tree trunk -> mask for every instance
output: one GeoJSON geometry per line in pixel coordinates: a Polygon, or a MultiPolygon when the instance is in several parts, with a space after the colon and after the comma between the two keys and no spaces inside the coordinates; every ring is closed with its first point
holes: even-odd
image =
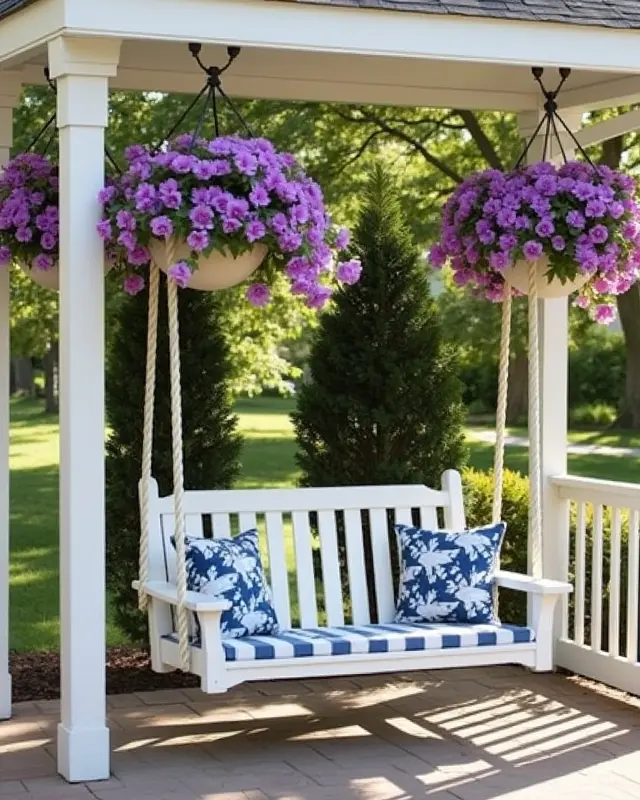
{"type": "Polygon", "coordinates": [[[626,358],[626,376],[624,398],[621,412],[616,424],[622,428],[640,430],[640,284],[636,283],[628,293],[617,296],[617,303],[620,320],[624,335],[626,358]]]}
{"type": "Polygon", "coordinates": [[[14,389],[15,393],[31,397],[35,395],[34,371],[31,357],[19,356],[12,359],[14,379],[14,389]]]}
{"type": "Polygon", "coordinates": [[[523,351],[515,354],[510,363],[506,419],[508,425],[513,426],[523,421],[527,417],[528,403],[528,361],[527,354],[523,351]]]}
{"type": "Polygon", "coordinates": [[[58,340],[51,342],[44,360],[45,386],[45,409],[47,413],[57,414],[59,409],[58,396],[58,340]]]}

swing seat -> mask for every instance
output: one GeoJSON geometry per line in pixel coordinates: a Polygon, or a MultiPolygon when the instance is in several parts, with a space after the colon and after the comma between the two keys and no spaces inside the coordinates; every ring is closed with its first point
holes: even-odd
{"type": "MultiPolygon", "coordinates": [[[[531,626],[450,624],[395,624],[395,606],[389,514],[396,523],[411,524],[413,511],[419,513],[421,527],[465,529],[461,476],[450,470],[443,475],[441,491],[420,485],[252,490],[185,491],[184,499],[186,530],[189,537],[225,537],[257,526],[263,540],[264,561],[280,626],[278,635],[221,639],[220,618],[231,602],[188,591],[186,605],[192,618],[191,672],[200,676],[203,691],[217,694],[245,681],[304,678],[517,663],[539,672],[553,669],[553,615],[558,598],[572,590],[569,584],[501,571],[495,577],[496,586],[527,592],[533,596],[531,626]],[[338,530],[346,541],[347,563],[341,567],[338,554],[338,530]],[[313,549],[318,546],[322,573],[317,575],[313,549]],[[376,624],[372,624],[369,597],[374,595],[376,624]],[[369,553],[374,569],[367,575],[365,553],[369,553]],[[367,540],[363,534],[363,518],[367,523],[367,540]],[[199,621],[199,634],[196,639],[195,614],[199,621]],[[318,538],[314,539],[312,526],[317,526],[318,538]]],[[[152,670],[166,673],[181,666],[174,610],[177,603],[175,552],[170,540],[174,532],[174,497],[159,497],[157,483],[149,481],[149,579],[145,589],[149,599],[149,621],[152,670]]]]}

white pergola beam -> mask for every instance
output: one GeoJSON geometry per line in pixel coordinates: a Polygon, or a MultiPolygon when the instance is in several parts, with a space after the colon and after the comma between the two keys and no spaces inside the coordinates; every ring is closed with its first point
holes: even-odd
{"type": "MultiPolygon", "coordinates": [[[[9,603],[9,581],[10,573],[9,538],[10,532],[9,459],[10,411],[9,401],[10,391],[10,266],[1,266],[0,271],[0,719],[8,719],[11,714],[11,677],[9,667],[9,632],[10,626],[9,603]]],[[[0,166],[8,161],[13,138],[13,109],[18,102],[20,94],[20,76],[13,73],[5,73],[0,76],[0,166]]]]}
{"type": "Polygon", "coordinates": [[[640,102],[640,74],[622,77],[615,77],[611,76],[610,80],[595,82],[575,88],[568,86],[562,91],[561,98],[563,107],[570,108],[575,107],[593,109],[611,108],[617,105],[630,105],[640,102]]]}
{"type": "Polygon", "coordinates": [[[109,776],[109,732],[106,724],[105,651],[106,595],[105,589],[104,350],[104,247],[95,230],[101,214],[97,196],[104,183],[104,131],[108,120],[108,79],[116,73],[120,44],[117,40],[59,38],[49,44],[50,75],[57,80],[57,122],[60,133],[60,479],[60,607],[61,641],[61,721],[58,728],[58,771],[71,782],[105,779],[109,776]]]}
{"type": "Polygon", "coordinates": [[[178,14],[174,3],[154,0],[112,0],[102,3],[89,3],[84,0],[65,0],[67,33],[171,41],[191,41],[358,55],[379,55],[512,65],[554,67],[558,65],[602,71],[640,72],[640,48],[636,31],[585,26],[480,18],[468,16],[394,12],[387,9],[369,9],[259,0],[209,0],[181,0],[178,14]]]}
{"type": "Polygon", "coordinates": [[[636,131],[640,129],[640,109],[636,109],[608,119],[585,128],[576,133],[576,138],[582,147],[587,147],[593,145],[636,131]]]}

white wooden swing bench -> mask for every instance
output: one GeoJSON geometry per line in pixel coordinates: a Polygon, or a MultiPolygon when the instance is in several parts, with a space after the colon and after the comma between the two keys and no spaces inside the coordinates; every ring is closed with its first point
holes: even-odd
{"type": "MultiPolygon", "coordinates": [[[[282,632],[277,635],[222,640],[220,633],[220,616],[230,603],[189,591],[185,603],[192,619],[197,613],[201,631],[200,641],[190,643],[190,670],[201,677],[201,688],[208,693],[219,693],[245,681],[330,676],[516,663],[541,672],[553,668],[552,627],[554,607],[559,596],[571,590],[567,584],[501,571],[496,576],[496,585],[534,595],[532,628],[503,625],[426,624],[420,625],[394,624],[395,598],[387,514],[393,508],[396,523],[412,524],[412,509],[418,509],[422,527],[462,530],[465,526],[462,487],[459,473],[450,470],[444,474],[441,491],[420,485],[260,490],[185,491],[183,508],[188,536],[201,538],[208,526],[216,539],[255,527],[266,531],[265,552],[275,608],[282,632]],[[291,521],[300,627],[293,628],[286,541],[289,517],[291,521]],[[338,554],[336,512],[343,512],[347,550],[348,596],[344,597],[338,554]],[[310,514],[317,514],[322,572],[322,598],[318,597],[310,514]],[[368,515],[374,573],[367,575],[361,511],[368,515]],[[368,588],[373,581],[378,623],[371,625],[368,588]]],[[[182,666],[174,610],[177,602],[175,550],[170,541],[174,531],[174,496],[159,497],[156,482],[150,479],[148,510],[149,537],[147,593],[152,667],[156,672],[168,672],[182,666]]]]}

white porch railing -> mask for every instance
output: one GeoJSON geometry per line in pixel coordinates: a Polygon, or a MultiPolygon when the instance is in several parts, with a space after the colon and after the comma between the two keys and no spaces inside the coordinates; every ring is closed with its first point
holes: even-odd
{"type": "MultiPolygon", "coordinates": [[[[635,694],[640,694],[639,612],[640,550],[640,485],[565,476],[551,479],[551,483],[561,500],[570,506],[570,522],[565,549],[565,563],[568,567],[567,580],[573,583],[574,591],[563,605],[559,639],[556,644],[556,665],[635,694]]],[[[559,531],[567,532],[564,524],[559,531]]]]}

